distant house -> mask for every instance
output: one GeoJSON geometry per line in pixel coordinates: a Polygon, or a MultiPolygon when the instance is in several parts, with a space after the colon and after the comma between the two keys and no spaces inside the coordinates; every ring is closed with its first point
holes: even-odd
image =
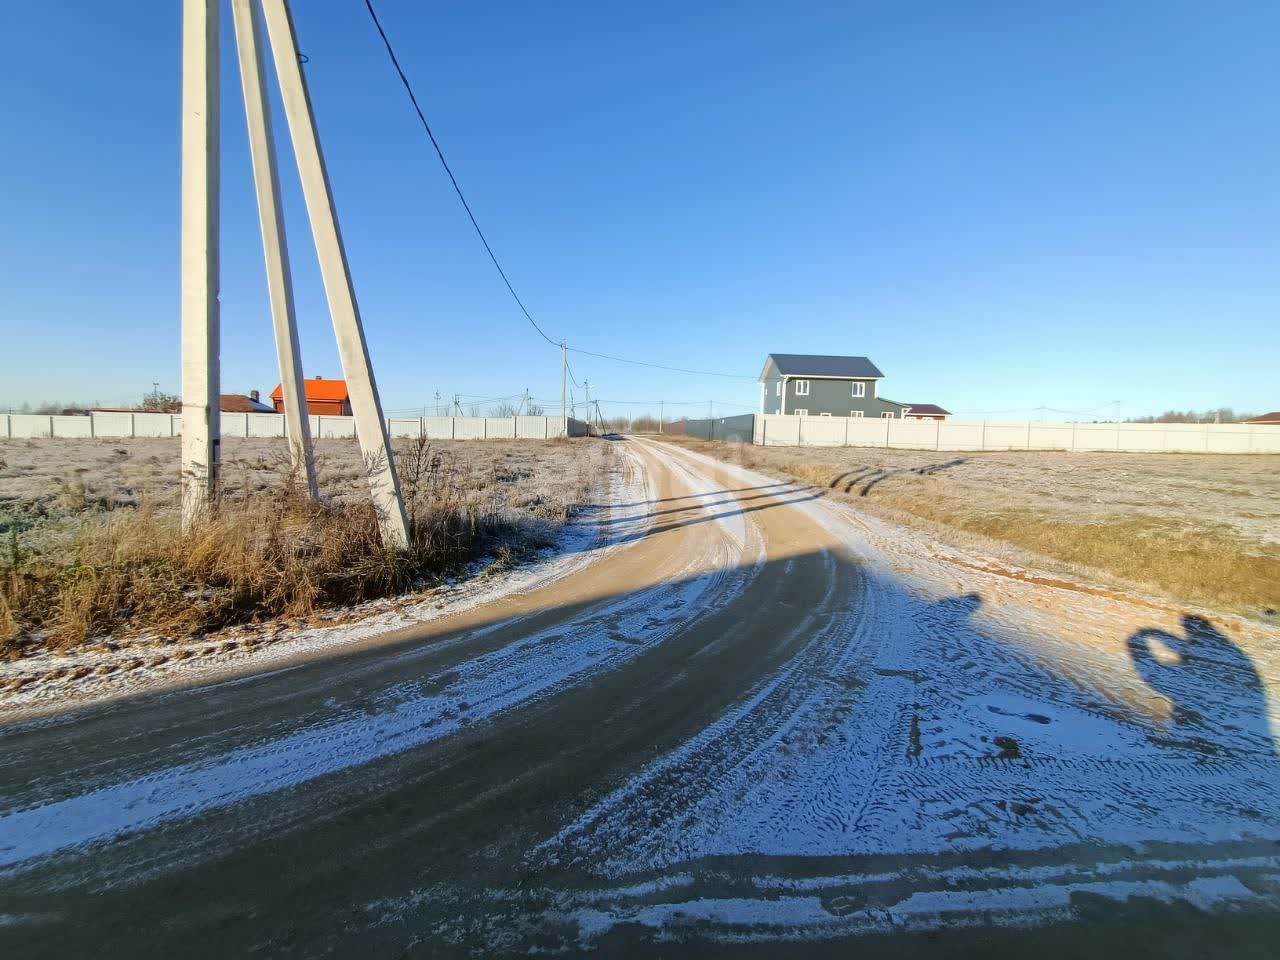
{"type": "Polygon", "coordinates": [[[1274,411],[1246,421],[1245,424],[1260,425],[1271,425],[1280,426],[1280,411],[1274,411]]]}
{"type": "Polygon", "coordinates": [[[261,402],[259,398],[260,394],[257,390],[252,390],[247,396],[238,394],[220,395],[220,411],[236,413],[274,413],[279,412],[273,407],[261,402]]]}
{"type": "Polygon", "coordinates": [[[879,383],[885,375],[865,356],[801,355],[775,353],[768,356],[760,377],[762,413],[807,416],[831,416],[865,418],[901,418],[908,412],[909,406],[878,396],[879,383]]]}
{"type": "MultiPolygon", "coordinates": [[[[317,377],[304,380],[304,392],[308,414],[339,415],[351,415],[352,411],[347,387],[345,380],[317,377]]],[[[270,395],[276,412],[283,413],[284,409],[282,385],[278,385],[270,395]]]]}
{"type": "Polygon", "coordinates": [[[950,412],[934,404],[922,403],[907,404],[903,414],[903,419],[925,420],[944,421],[950,416],[950,412]]]}

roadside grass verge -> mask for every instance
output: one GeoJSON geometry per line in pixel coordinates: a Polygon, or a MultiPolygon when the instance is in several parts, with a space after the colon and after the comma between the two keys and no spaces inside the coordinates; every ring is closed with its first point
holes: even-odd
{"type": "MultiPolygon", "coordinates": [[[[0,549],[0,655],[12,658],[42,649],[63,649],[108,636],[114,639],[143,635],[175,639],[197,636],[233,625],[287,617],[304,617],[321,609],[397,595],[436,583],[483,556],[504,564],[549,543],[594,479],[591,463],[582,463],[552,491],[545,482],[530,482],[531,470],[498,457],[484,469],[424,441],[401,444],[395,455],[410,520],[411,542],[406,550],[387,550],[380,543],[377,520],[359,469],[321,470],[346,495],[309,501],[282,452],[254,461],[227,464],[222,501],[209,517],[184,532],[174,503],[142,498],[136,506],[107,510],[87,499],[79,480],[68,481],[58,496],[60,517],[20,536],[15,526],[0,549]]],[[[566,453],[561,456],[591,459],[595,453],[566,453]]]]}
{"type": "MultiPolygon", "coordinates": [[[[1061,563],[1079,573],[1095,573],[1187,602],[1274,622],[1280,609],[1280,548],[1276,543],[1244,536],[1230,525],[1194,511],[1144,509],[1124,504],[1110,505],[1100,489],[1093,497],[1060,496],[1048,481],[1042,489],[1033,489],[1040,476],[1009,476],[1006,487],[976,486],[955,480],[944,469],[953,455],[934,455],[929,462],[912,468],[877,461],[873,452],[859,451],[860,465],[821,450],[763,447],[669,438],[664,439],[724,460],[828,490],[875,514],[924,528],[946,539],[978,538],[988,545],[1007,545],[1061,563]],[[1094,500],[1082,508],[1070,500],[1094,500]]],[[[1078,470],[1072,482],[1088,491],[1089,479],[1080,480],[1078,470]]]]}

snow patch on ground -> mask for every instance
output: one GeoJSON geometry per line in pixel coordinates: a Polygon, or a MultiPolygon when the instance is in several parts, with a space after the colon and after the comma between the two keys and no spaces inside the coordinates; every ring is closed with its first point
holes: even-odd
{"type": "MultiPolygon", "coordinates": [[[[751,576],[741,568],[742,555],[712,539],[703,541],[706,552],[682,558],[686,566],[667,582],[596,603],[575,618],[526,635],[498,649],[412,682],[395,685],[381,694],[372,713],[356,708],[337,718],[193,763],[169,767],[131,780],[23,809],[0,811],[0,866],[12,866],[66,849],[103,841],[293,786],[417,747],[631,660],[689,625],[690,619],[717,609],[705,599],[711,593],[722,603],[735,596],[748,585],[751,576]]],[[[650,522],[647,498],[624,500],[610,537],[622,543],[650,522]]]]}
{"type": "MultiPolygon", "coordinates": [[[[976,851],[1047,851],[1097,845],[1179,844],[1206,851],[1225,843],[1271,843],[1280,839],[1280,763],[1266,725],[1277,699],[1269,660],[1256,667],[1224,636],[1175,636],[1153,626],[1148,606],[1006,581],[957,568],[938,557],[927,538],[860,515],[842,504],[817,499],[796,505],[837,537],[866,578],[866,592],[847,622],[814,641],[833,646],[828,656],[796,657],[701,732],[654,762],[539,846],[532,861],[582,865],[604,879],[623,880],[721,857],[907,856],[976,851]],[[1167,663],[1145,668],[1123,639],[1132,631],[1190,649],[1189,669],[1166,682],[1167,663]],[[1033,604],[1047,594],[1059,604],[1045,613],[1033,604]],[[1106,643],[1082,642],[1081,630],[1096,632],[1106,643]]],[[[624,921],[666,928],[692,921],[727,927],[838,925],[880,929],[887,922],[941,923],[962,914],[1040,922],[1069,911],[1076,894],[1180,900],[1207,908],[1256,898],[1234,875],[1167,879],[1074,877],[1013,888],[920,891],[877,910],[831,914],[811,897],[703,899],[622,909],[592,899],[580,912],[585,937],[624,921]]],[[[754,486],[769,478],[717,461],[706,462],[754,486]]]]}
{"type": "Polygon", "coordinates": [[[1245,907],[1260,900],[1258,895],[1232,876],[1214,876],[1183,881],[1153,880],[1086,881],[1030,887],[995,887],[979,890],[932,889],[913,892],[901,899],[873,907],[851,908],[845,900],[825,900],[816,896],[787,896],[771,899],[748,897],[712,897],[602,909],[594,906],[570,907],[560,915],[576,924],[581,945],[587,947],[620,924],[638,924],[659,932],[659,940],[680,940],[690,935],[731,942],[774,939],[826,938],[893,931],[926,931],[946,927],[984,925],[1039,925],[1047,921],[1075,919],[1075,900],[1083,894],[1122,903],[1135,897],[1166,904],[1183,903],[1203,910],[1245,907]]]}

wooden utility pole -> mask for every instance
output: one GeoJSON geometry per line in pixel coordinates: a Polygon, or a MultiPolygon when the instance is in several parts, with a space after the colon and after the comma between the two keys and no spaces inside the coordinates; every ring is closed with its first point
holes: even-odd
{"type": "Polygon", "coordinates": [[[403,549],[409,542],[408,522],[371,364],[305,80],[299,60],[295,34],[287,0],[262,0],[262,7],[281,94],[292,140],[344,373],[351,399],[355,423],[385,546],[403,549]]]}
{"type": "Polygon", "coordinates": [[[184,0],[182,42],[181,207],[181,361],[182,365],[181,516],[184,527],[189,527],[209,510],[217,491],[220,455],[219,278],[219,0],[184,0]]]}
{"type": "Polygon", "coordinates": [[[659,403],[659,433],[664,434],[664,402],[660,400],[659,403]]]}
{"type": "Polygon", "coordinates": [[[569,434],[568,425],[568,409],[566,405],[566,382],[567,360],[567,340],[562,338],[561,346],[562,360],[561,396],[562,430],[563,436],[568,438],[569,434]]]}
{"type": "Polygon", "coordinates": [[[258,0],[232,0],[233,17],[261,230],[289,444],[294,469],[302,471],[311,500],[319,498],[308,416],[305,406],[304,387],[290,266],[280,193],[274,142],[261,48],[261,34],[257,14],[258,0]]]}

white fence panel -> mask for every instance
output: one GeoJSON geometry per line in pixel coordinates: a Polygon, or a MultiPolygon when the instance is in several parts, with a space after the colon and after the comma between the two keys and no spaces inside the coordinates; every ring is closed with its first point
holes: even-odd
{"type": "Polygon", "coordinates": [[[516,417],[491,417],[485,419],[485,438],[490,439],[514,439],[516,435],[516,417]]]}
{"type": "Polygon", "coordinates": [[[119,412],[91,413],[94,436],[110,438],[125,438],[133,436],[132,414],[119,412]]]}
{"type": "Polygon", "coordinates": [[[756,416],[754,441],[761,445],[822,446],[838,445],[958,451],[1036,450],[1211,453],[1280,453],[1280,427],[1238,424],[1048,423],[1031,422],[929,421],[894,419],[803,417],[773,414],[756,416]]]}
{"type": "Polygon", "coordinates": [[[313,436],[323,439],[342,439],[355,437],[354,417],[317,415],[313,436]]]}
{"type": "Polygon", "coordinates": [[[53,436],[52,417],[45,415],[21,414],[12,414],[10,418],[10,435],[14,438],[41,438],[53,436]]]}
{"type": "Polygon", "coordinates": [[[134,437],[140,437],[151,438],[168,437],[172,435],[172,415],[164,413],[145,413],[132,413],[134,424],[134,437]]]}
{"type": "Polygon", "coordinates": [[[934,450],[938,449],[939,435],[935,422],[927,421],[881,418],[888,426],[887,446],[906,449],[923,449],[934,450]]]}
{"type": "Polygon", "coordinates": [[[1030,423],[1028,433],[1028,445],[1030,449],[1053,450],[1072,450],[1073,438],[1073,425],[1060,423],[1030,423]]]}
{"type": "MultiPolygon", "coordinates": [[[[1144,424],[1117,424],[1114,435],[1117,446],[1123,450],[1139,452],[1159,452],[1169,449],[1169,433],[1159,424],[1148,425],[1144,424]]],[[[1200,435],[1203,436],[1203,428],[1200,435]]]]}
{"type": "Polygon", "coordinates": [[[1207,431],[1204,438],[1204,451],[1212,453],[1235,452],[1242,446],[1248,449],[1250,428],[1246,425],[1242,428],[1233,425],[1218,425],[1218,429],[1207,431]]]}
{"type": "Polygon", "coordinates": [[[285,417],[280,414],[252,413],[254,414],[245,414],[247,437],[286,437],[285,417]]]}
{"type": "Polygon", "coordinates": [[[1248,440],[1249,446],[1249,452],[1263,452],[1280,453],[1280,426],[1257,425],[1253,427],[1248,440]]]}
{"type": "Polygon", "coordinates": [[[987,422],[986,427],[984,450],[995,450],[1028,449],[1030,438],[1030,423],[1023,423],[987,422]]]}
{"type": "MultiPolygon", "coordinates": [[[[1021,422],[927,421],[875,418],[817,417],[772,414],[755,416],[754,442],[761,445],[858,446],[958,451],[975,450],[1055,450],[1192,453],[1280,453],[1280,427],[1239,424],[1152,424],[1130,423],[1078,424],[1021,422]]],[[[170,437],[181,435],[182,415],[144,412],[95,412],[88,416],[29,414],[0,414],[0,439],[170,437]]],[[[459,417],[390,418],[387,425],[392,436],[437,439],[545,439],[563,435],[559,416],[522,416],[501,418],[459,417]]],[[[222,413],[221,434],[231,437],[283,437],[288,434],[284,416],[276,414],[222,413]]],[[[319,439],[355,438],[354,417],[309,415],[312,436],[319,439]]],[[[570,419],[570,435],[583,436],[588,432],[586,423],[570,419]]]]}
{"type": "Polygon", "coordinates": [[[248,436],[248,414],[244,413],[222,412],[219,417],[220,431],[221,436],[228,437],[244,438],[248,436]]]}
{"type": "Polygon", "coordinates": [[[759,442],[763,445],[799,445],[800,439],[800,418],[791,416],[766,416],[758,417],[760,437],[759,442]]]}
{"type": "Polygon", "coordinates": [[[1079,451],[1115,451],[1119,444],[1119,432],[1114,424],[1077,424],[1075,428],[1075,434],[1073,442],[1073,449],[1079,451]]]}
{"type": "Polygon", "coordinates": [[[545,416],[518,416],[516,420],[516,437],[523,439],[544,439],[552,436],[560,433],[561,426],[559,417],[554,418],[555,422],[554,429],[551,422],[553,418],[545,416]]]}
{"type": "Polygon", "coordinates": [[[454,439],[484,439],[486,435],[485,430],[485,418],[479,417],[455,417],[454,422],[454,439]]]}
{"type": "Polygon", "coordinates": [[[797,416],[799,423],[798,437],[800,446],[841,446],[845,444],[845,418],[797,416]]]}
{"type": "Polygon", "coordinates": [[[938,444],[937,449],[962,451],[967,450],[982,450],[985,442],[984,431],[984,424],[976,423],[945,421],[935,421],[938,425],[938,444]]]}
{"type": "Polygon", "coordinates": [[[454,417],[435,416],[423,418],[424,432],[426,437],[430,439],[437,439],[446,440],[454,438],[454,417]]]}
{"type": "MultiPolygon", "coordinates": [[[[181,435],[182,415],[144,412],[95,412],[88,416],[0,414],[0,438],[89,438],[168,437],[181,435]]],[[[392,437],[443,439],[545,439],[564,435],[559,416],[523,416],[519,417],[454,417],[388,418],[388,431],[392,437]]],[[[241,438],[282,438],[288,436],[286,418],[281,414],[225,412],[220,415],[221,436],[241,438]]],[[[347,416],[308,415],[312,436],[319,439],[355,438],[355,418],[347,416]]],[[[583,437],[587,432],[586,423],[570,419],[570,434],[583,437]]]]}
{"type": "Polygon", "coordinates": [[[881,419],[857,418],[846,418],[846,441],[849,445],[864,446],[886,446],[889,426],[888,421],[881,419]]]}
{"type": "Polygon", "coordinates": [[[81,415],[73,415],[69,416],[51,416],[51,435],[60,438],[92,438],[92,421],[90,417],[81,415]]]}
{"type": "Polygon", "coordinates": [[[422,434],[422,418],[388,418],[388,432],[391,437],[418,439],[422,434]]]}

